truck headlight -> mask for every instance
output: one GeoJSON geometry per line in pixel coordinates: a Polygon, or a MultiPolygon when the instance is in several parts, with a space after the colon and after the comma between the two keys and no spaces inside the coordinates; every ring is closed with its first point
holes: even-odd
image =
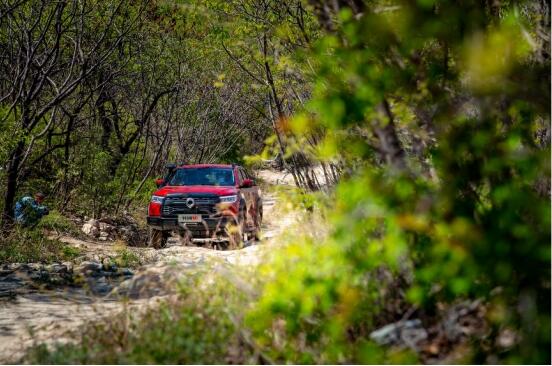
{"type": "Polygon", "coordinates": [[[162,204],[164,200],[164,197],[160,196],[154,196],[156,195],[152,196],[151,201],[153,203],[157,203],[162,204]]]}
{"type": "Polygon", "coordinates": [[[233,195],[229,196],[224,196],[220,197],[220,202],[223,203],[233,203],[237,201],[237,195],[233,195]]]}

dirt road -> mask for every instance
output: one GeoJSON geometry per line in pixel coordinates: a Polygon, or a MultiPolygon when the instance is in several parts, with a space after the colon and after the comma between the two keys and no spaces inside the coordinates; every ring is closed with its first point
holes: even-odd
{"type": "MultiPolygon", "coordinates": [[[[92,294],[84,288],[74,288],[34,289],[25,293],[19,293],[14,298],[0,301],[0,363],[13,363],[18,361],[24,353],[25,349],[37,342],[66,342],[71,341],[68,331],[77,330],[86,323],[104,318],[126,309],[132,311],[154,306],[159,299],[167,295],[167,289],[163,286],[182,275],[183,271],[190,271],[220,264],[242,266],[253,266],[262,261],[263,257],[275,243],[275,239],[295,221],[292,214],[281,215],[281,206],[285,204],[276,199],[275,195],[264,193],[263,198],[264,217],[262,241],[249,243],[244,249],[229,251],[217,251],[200,247],[182,247],[176,238],[171,238],[166,248],[159,250],[148,248],[131,248],[149,263],[137,269],[130,278],[124,277],[105,295],[92,294]]],[[[62,236],[62,241],[91,253],[107,253],[113,250],[114,243],[83,240],[62,236]]],[[[281,185],[291,184],[290,179],[285,174],[268,171],[261,171],[260,176],[266,183],[281,185]]],[[[0,276],[0,288],[5,284],[0,276]]]]}

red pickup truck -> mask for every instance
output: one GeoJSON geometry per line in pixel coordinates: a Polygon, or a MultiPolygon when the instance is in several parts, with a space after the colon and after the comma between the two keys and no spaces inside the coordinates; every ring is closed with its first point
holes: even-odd
{"type": "Polygon", "coordinates": [[[226,243],[227,248],[238,248],[250,237],[258,238],[263,214],[261,192],[255,181],[243,167],[237,165],[205,164],[176,166],[168,163],[166,177],[155,180],[159,189],[153,193],[148,210],[147,222],[150,227],[149,245],[157,249],[165,247],[171,232],[177,232],[185,243],[226,243]]]}

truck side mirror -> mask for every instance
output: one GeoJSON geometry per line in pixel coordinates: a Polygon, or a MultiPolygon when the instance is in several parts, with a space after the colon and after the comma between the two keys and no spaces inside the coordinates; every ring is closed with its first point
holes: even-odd
{"type": "Polygon", "coordinates": [[[165,180],[162,178],[157,178],[159,179],[155,179],[155,184],[156,184],[158,188],[162,186],[163,184],[164,186],[165,180]]]}
{"type": "Polygon", "coordinates": [[[242,188],[249,188],[255,185],[252,179],[247,178],[242,182],[241,187],[242,188]]]}

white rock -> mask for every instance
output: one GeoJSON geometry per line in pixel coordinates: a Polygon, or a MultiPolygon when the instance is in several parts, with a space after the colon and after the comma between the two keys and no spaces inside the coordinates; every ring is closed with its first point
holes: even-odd
{"type": "Polygon", "coordinates": [[[82,227],[81,230],[87,235],[95,237],[98,237],[100,233],[97,220],[91,219],[85,223],[82,227]]]}
{"type": "Polygon", "coordinates": [[[114,230],[114,226],[111,225],[100,221],[99,226],[100,231],[105,232],[110,232],[114,230]]]}
{"type": "Polygon", "coordinates": [[[428,335],[426,330],[422,327],[422,323],[418,318],[413,320],[401,321],[387,325],[370,333],[370,338],[380,345],[399,345],[408,347],[412,349],[417,350],[419,343],[426,339],[428,335]]]}
{"type": "Polygon", "coordinates": [[[64,261],[66,262],[62,262],[62,265],[66,267],[68,271],[68,272],[72,272],[73,271],[73,267],[74,267],[73,263],[69,261],[64,261]]]}

